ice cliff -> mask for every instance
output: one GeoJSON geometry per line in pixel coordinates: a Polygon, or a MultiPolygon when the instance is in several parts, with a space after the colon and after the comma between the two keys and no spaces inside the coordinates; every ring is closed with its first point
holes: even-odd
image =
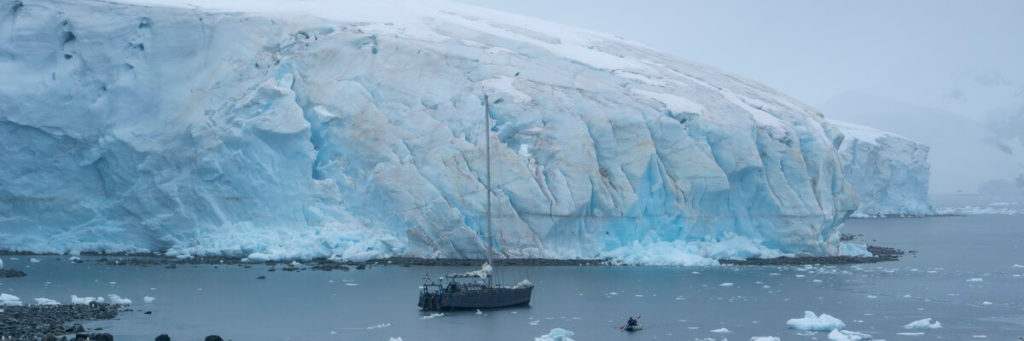
{"type": "Polygon", "coordinates": [[[929,203],[928,194],[930,167],[927,159],[929,147],[901,136],[856,124],[832,120],[830,122],[839,128],[845,136],[839,150],[846,178],[859,196],[860,204],[854,216],[916,216],[934,214],[934,210],[929,203]]]}
{"type": "Polygon", "coordinates": [[[485,248],[484,130],[493,138],[496,249],[502,257],[613,258],[642,263],[704,264],[713,258],[810,254],[864,253],[861,248],[839,243],[838,225],[856,208],[856,198],[844,178],[836,151],[842,135],[816,111],[763,85],[612,37],[479,8],[442,2],[354,1],[209,1],[197,6],[183,0],[137,2],[0,0],[0,245],[0,249],[51,252],[108,251],[161,252],[171,255],[223,254],[259,259],[325,257],[351,259],[394,256],[483,258],[485,248]],[[484,93],[491,99],[491,127],[483,127],[484,93]]]}

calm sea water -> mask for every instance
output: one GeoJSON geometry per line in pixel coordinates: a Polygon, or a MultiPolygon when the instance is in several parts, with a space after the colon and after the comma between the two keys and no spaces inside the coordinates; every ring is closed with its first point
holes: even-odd
{"type": "Polygon", "coordinates": [[[992,216],[906,219],[869,219],[848,221],[845,231],[862,235],[859,241],[918,251],[900,261],[868,265],[796,267],[505,267],[498,273],[510,285],[527,276],[536,286],[531,307],[481,312],[456,312],[433,318],[416,307],[418,288],[424,274],[472,270],[468,268],[382,266],[360,271],[338,272],[269,272],[263,264],[247,269],[235,266],[180,266],[176,269],[68,263],[65,257],[36,257],[39,263],[30,263],[29,257],[4,258],[6,265],[27,270],[28,278],[0,279],[0,292],[18,295],[26,302],[41,296],[69,303],[70,295],[89,296],[115,294],[132,299],[135,311],[122,314],[118,320],[85,322],[87,328],[101,327],[119,340],[151,340],[162,332],[177,340],[196,340],[213,333],[235,340],[387,340],[395,336],[406,340],[531,340],[557,327],[574,331],[576,340],[747,340],[754,336],[777,336],[785,340],[827,340],[826,333],[808,333],[786,328],[787,319],[802,317],[804,309],[832,315],[846,322],[848,330],[870,333],[878,340],[1015,340],[1024,335],[1024,216],[992,216]],[[925,335],[905,336],[903,325],[927,317],[941,322],[944,328],[924,331],[925,335]],[[629,315],[640,315],[645,331],[631,334],[618,331],[629,315]],[[156,297],[154,303],[143,303],[143,296],[156,297]],[[722,327],[729,333],[711,332],[722,327]]]}

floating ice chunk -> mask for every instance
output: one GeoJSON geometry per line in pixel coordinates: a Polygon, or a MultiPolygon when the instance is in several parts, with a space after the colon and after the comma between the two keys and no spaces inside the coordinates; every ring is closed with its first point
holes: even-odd
{"type": "Polygon", "coordinates": [[[444,316],[444,313],[433,313],[431,314],[426,316],[422,316],[421,319],[427,320],[425,319],[432,319],[444,316]]]}
{"type": "Polygon", "coordinates": [[[21,306],[22,304],[20,297],[4,293],[0,293],[0,306],[21,306]]]}
{"type": "Polygon", "coordinates": [[[539,336],[534,339],[536,341],[573,341],[572,336],[574,336],[573,332],[565,329],[559,328],[554,328],[547,334],[539,336]]]}
{"type": "Polygon", "coordinates": [[[897,335],[906,336],[921,336],[926,334],[922,332],[899,332],[901,333],[897,333],[897,335]]]}
{"type": "Polygon", "coordinates": [[[389,337],[389,341],[402,341],[404,340],[400,337],[389,337]]]}
{"type": "Polygon", "coordinates": [[[391,326],[390,323],[383,323],[379,324],[367,327],[368,330],[377,329],[386,328],[391,326]]]}
{"type": "Polygon", "coordinates": [[[539,324],[540,320],[532,320],[528,323],[531,325],[535,326],[539,324]]]}
{"type": "Polygon", "coordinates": [[[71,300],[72,304],[88,304],[92,302],[102,303],[104,302],[104,298],[100,297],[79,297],[75,295],[71,295],[71,300]]]}
{"type": "Polygon", "coordinates": [[[1,271],[4,267],[2,259],[0,259],[0,269],[1,271]]]}
{"type": "Polygon", "coordinates": [[[58,301],[47,298],[36,298],[34,299],[38,305],[57,305],[61,304],[58,301]]]}
{"type": "Polygon", "coordinates": [[[829,331],[835,329],[841,329],[845,328],[845,324],[840,320],[834,317],[824,313],[817,317],[812,311],[805,311],[804,317],[802,318],[791,319],[786,322],[789,328],[808,331],[829,331]]]}
{"type": "Polygon", "coordinates": [[[971,278],[965,281],[969,282],[982,282],[985,280],[982,278],[971,278]]]}
{"type": "Polygon", "coordinates": [[[993,303],[989,301],[984,301],[983,300],[982,305],[992,305],[993,303]]]}
{"type": "Polygon", "coordinates": [[[132,303],[133,302],[129,299],[120,297],[119,295],[113,294],[109,294],[108,296],[112,304],[116,304],[127,305],[132,303]]]}
{"type": "Polygon", "coordinates": [[[68,260],[72,262],[81,262],[81,258],[76,256],[72,256],[71,258],[70,256],[68,260]]]}
{"type": "Polygon", "coordinates": [[[481,315],[483,314],[481,310],[479,309],[477,309],[475,314],[477,315],[481,315]]]}
{"type": "Polygon", "coordinates": [[[987,338],[987,336],[985,335],[972,335],[972,338],[987,338]]]}
{"type": "Polygon", "coordinates": [[[870,299],[874,299],[878,297],[879,296],[873,295],[867,295],[866,297],[870,299]]]}
{"type": "Polygon", "coordinates": [[[144,303],[150,303],[154,302],[156,298],[154,297],[148,296],[144,296],[144,303]]]}
{"type": "Polygon", "coordinates": [[[1012,268],[1024,268],[1024,265],[1018,264],[1013,264],[1012,268]]]}
{"type": "Polygon", "coordinates": [[[359,284],[357,283],[356,283],[349,282],[344,284],[347,286],[359,286],[359,284]]]}
{"type": "Polygon", "coordinates": [[[782,340],[778,337],[772,336],[755,336],[750,339],[750,341],[780,341],[782,340]]]}
{"type": "Polygon", "coordinates": [[[931,322],[931,318],[926,318],[920,320],[914,321],[905,325],[904,328],[907,329],[916,329],[920,330],[937,329],[943,327],[939,321],[931,322]]]}
{"type": "Polygon", "coordinates": [[[731,331],[724,327],[721,328],[712,330],[709,332],[716,333],[730,333],[731,331]]]}
{"type": "Polygon", "coordinates": [[[725,287],[730,287],[734,285],[734,283],[726,282],[724,283],[722,283],[718,286],[725,287]]]}
{"type": "Polygon", "coordinates": [[[832,341],[859,341],[870,340],[872,339],[871,335],[863,333],[853,331],[849,331],[837,329],[833,329],[828,335],[828,339],[832,341]]]}
{"type": "Polygon", "coordinates": [[[40,261],[39,259],[35,258],[30,258],[30,262],[33,263],[39,263],[40,261]]]}

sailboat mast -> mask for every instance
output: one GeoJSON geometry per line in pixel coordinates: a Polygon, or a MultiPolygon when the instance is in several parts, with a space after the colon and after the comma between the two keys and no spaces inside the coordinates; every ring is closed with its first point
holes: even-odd
{"type": "Polygon", "coordinates": [[[488,281],[488,287],[492,287],[493,267],[492,255],[493,251],[493,236],[492,229],[491,206],[491,173],[490,144],[489,101],[488,97],[485,93],[484,97],[485,107],[485,123],[486,167],[487,211],[487,232],[488,238],[487,263],[491,268],[492,273],[487,277],[488,281]]]}

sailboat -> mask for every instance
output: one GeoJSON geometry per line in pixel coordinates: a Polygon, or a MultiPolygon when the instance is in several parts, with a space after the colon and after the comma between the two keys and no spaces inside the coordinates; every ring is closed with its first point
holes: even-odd
{"type": "Polygon", "coordinates": [[[462,273],[444,275],[439,281],[434,281],[428,274],[424,284],[421,288],[418,305],[422,310],[431,311],[443,311],[469,309],[481,309],[498,308],[529,305],[534,285],[525,279],[517,284],[510,286],[495,284],[493,280],[493,241],[491,207],[491,181],[489,103],[488,97],[484,95],[484,105],[487,172],[487,237],[488,241],[487,254],[487,260],[479,270],[462,273]]]}

